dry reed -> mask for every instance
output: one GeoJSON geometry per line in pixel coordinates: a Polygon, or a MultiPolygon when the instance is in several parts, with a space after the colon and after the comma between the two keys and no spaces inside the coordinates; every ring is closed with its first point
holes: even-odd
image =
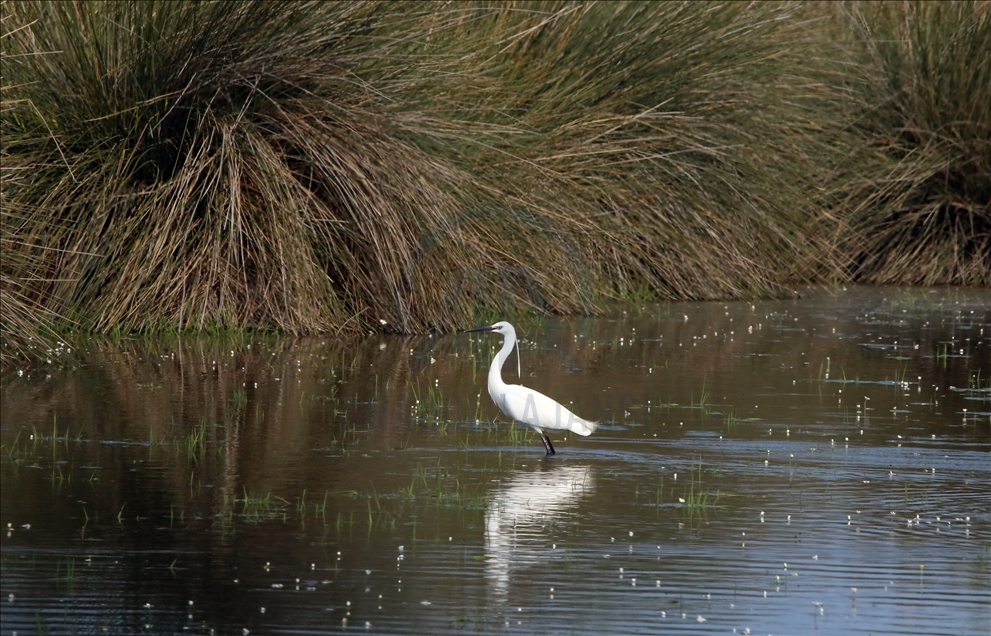
{"type": "Polygon", "coordinates": [[[270,328],[292,333],[370,328],[408,332],[470,324],[481,313],[593,311],[606,300],[751,297],[787,293],[793,283],[835,277],[875,282],[988,283],[988,85],[988,24],[986,4],[849,6],[843,12],[804,3],[674,3],[86,2],[4,2],[3,9],[2,282],[4,357],[22,354],[43,331],[159,332],[164,330],[270,328]]]}

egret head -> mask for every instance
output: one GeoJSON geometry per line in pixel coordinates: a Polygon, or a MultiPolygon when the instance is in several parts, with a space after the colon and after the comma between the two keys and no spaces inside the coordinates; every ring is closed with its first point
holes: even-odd
{"type": "Polygon", "coordinates": [[[491,325],[468,330],[470,332],[491,332],[501,334],[504,338],[502,349],[493,360],[493,370],[490,370],[490,381],[493,372],[501,383],[501,378],[499,371],[514,346],[517,348],[518,375],[522,377],[521,372],[518,348],[518,342],[514,328],[509,322],[501,321],[491,325]]]}
{"type": "Polygon", "coordinates": [[[515,329],[509,322],[501,321],[488,326],[467,330],[469,332],[491,332],[498,333],[506,337],[516,338],[515,329]]]}

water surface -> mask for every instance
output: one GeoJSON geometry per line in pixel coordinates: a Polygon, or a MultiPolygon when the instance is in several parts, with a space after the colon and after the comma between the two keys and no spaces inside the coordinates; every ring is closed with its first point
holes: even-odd
{"type": "MultiPolygon", "coordinates": [[[[603,424],[590,438],[551,434],[559,454],[545,460],[540,440],[497,415],[484,389],[487,366],[501,339],[488,334],[370,338],[356,346],[329,339],[96,344],[80,353],[81,368],[29,370],[3,377],[2,442],[2,634],[454,633],[987,634],[991,623],[991,294],[985,290],[853,289],[770,302],[670,303],[619,308],[609,317],[520,322],[522,381],[603,424]]],[[[517,382],[515,355],[505,366],[506,381],[517,382]]]]}

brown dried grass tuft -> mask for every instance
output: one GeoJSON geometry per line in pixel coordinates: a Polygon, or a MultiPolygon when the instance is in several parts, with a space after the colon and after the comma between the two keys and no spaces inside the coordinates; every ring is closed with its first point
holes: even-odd
{"type": "Polygon", "coordinates": [[[50,329],[116,332],[269,328],[291,333],[379,328],[408,332],[467,325],[482,313],[593,311],[602,300],[748,297],[781,294],[795,281],[836,277],[868,281],[988,283],[987,156],[987,5],[823,5],[780,3],[636,3],[120,2],[55,3],[27,1],[3,3],[2,284],[4,352],[40,334],[29,317],[47,317],[50,329]]]}
{"type": "Polygon", "coordinates": [[[870,283],[934,285],[944,284],[991,286],[991,107],[991,3],[958,1],[934,3],[920,2],[856,3],[847,6],[845,17],[853,35],[848,45],[856,62],[847,80],[858,103],[851,115],[854,144],[836,182],[835,214],[843,221],[832,256],[854,280],[870,283]]]}

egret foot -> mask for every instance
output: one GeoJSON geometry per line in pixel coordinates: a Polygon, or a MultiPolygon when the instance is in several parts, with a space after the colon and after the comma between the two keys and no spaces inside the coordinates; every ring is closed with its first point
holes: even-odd
{"type": "Polygon", "coordinates": [[[549,456],[556,454],[556,453],[550,440],[541,430],[540,435],[546,450],[546,455],[549,456]]]}

